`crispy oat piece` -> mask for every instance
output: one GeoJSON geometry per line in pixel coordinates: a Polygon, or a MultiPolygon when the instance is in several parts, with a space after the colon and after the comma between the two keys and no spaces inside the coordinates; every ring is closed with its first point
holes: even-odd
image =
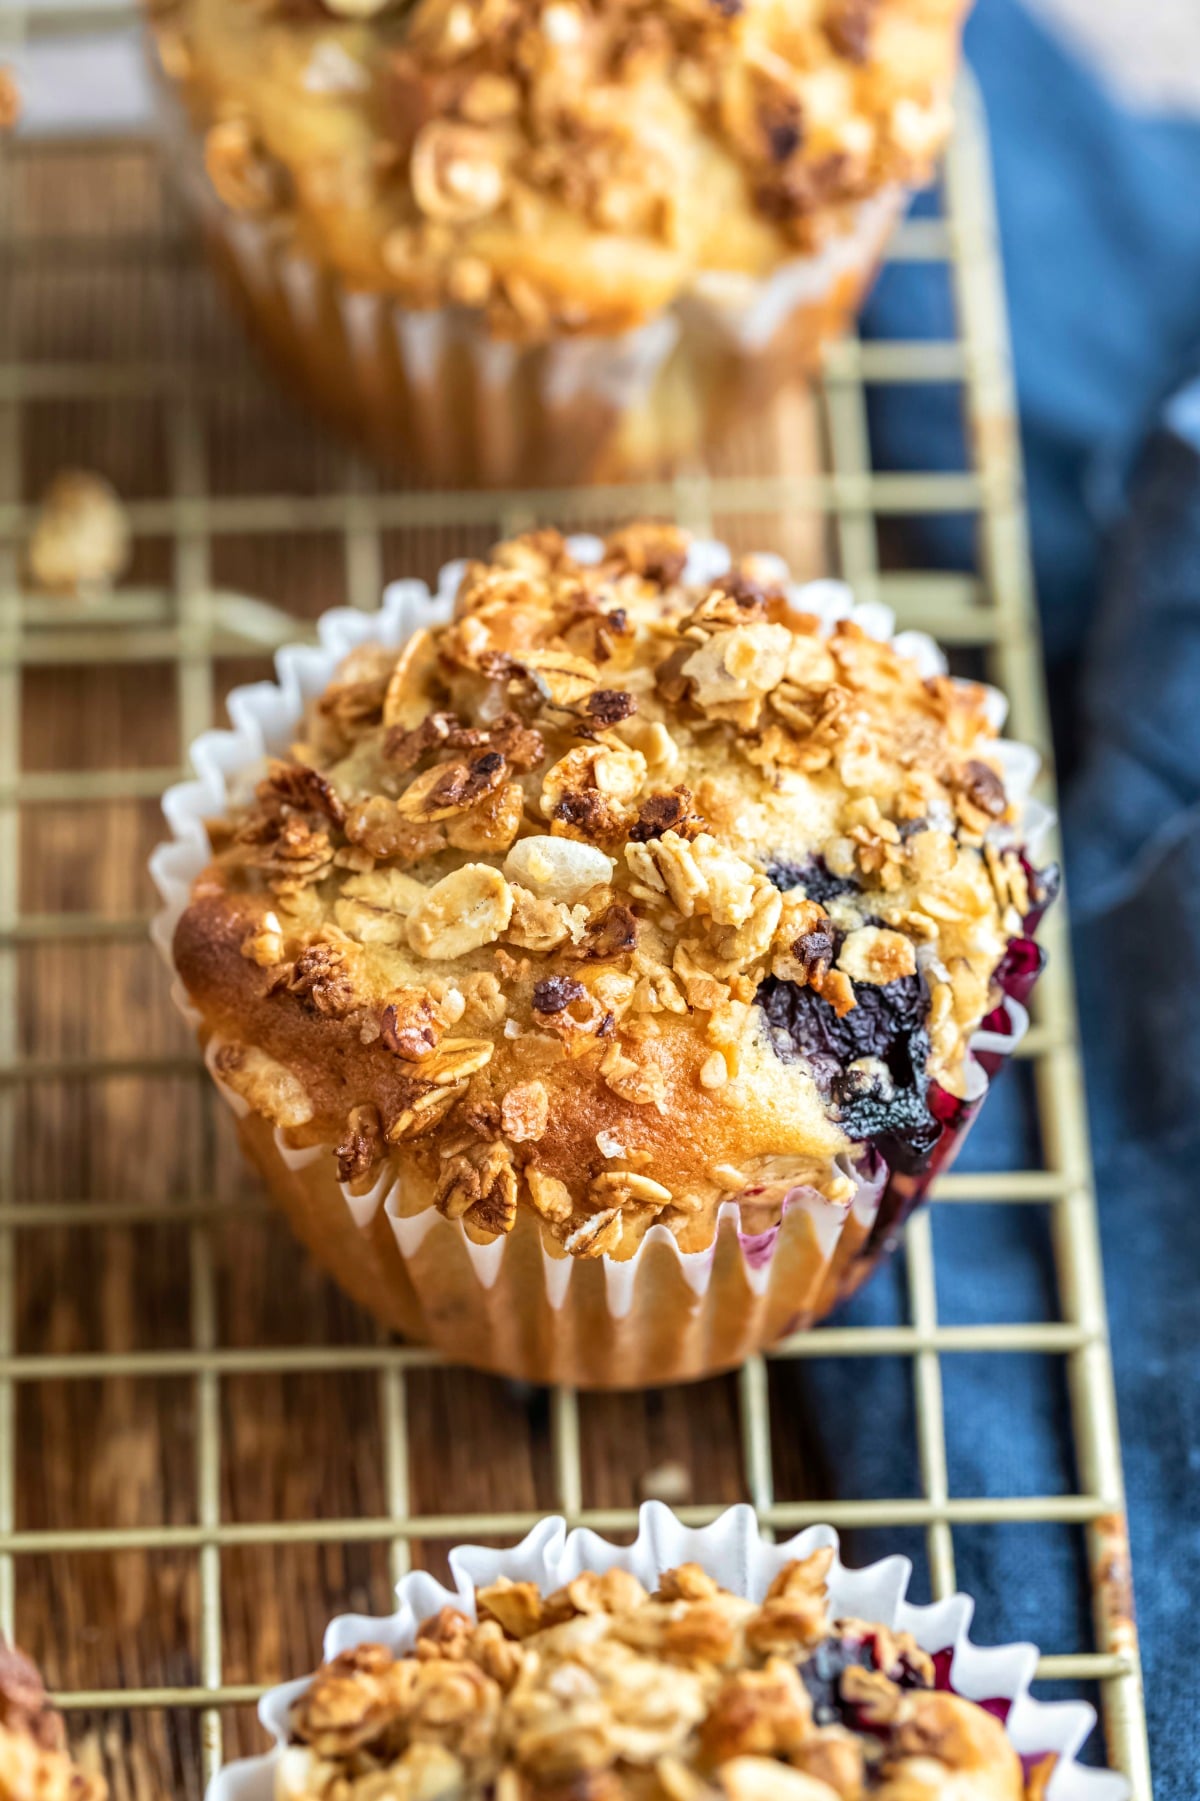
{"type": "Polygon", "coordinates": [[[513,902],[512,891],[502,875],[488,865],[471,863],[437,881],[408,918],[407,936],[410,946],[421,956],[442,962],[452,961],[496,940],[511,920],[513,902]]]}
{"type": "Polygon", "coordinates": [[[916,971],[915,949],[911,939],[899,931],[864,925],[847,934],[838,957],[838,968],[854,982],[863,982],[879,986],[914,975],[916,971]]]}
{"type": "Polygon", "coordinates": [[[526,1638],[537,1631],[543,1622],[544,1609],[542,1596],[535,1583],[529,1582],[516,1583],[505,1577],[495,1583],[476,1590],[476,1600],[482,1616],[496,1621],[507,1635],[518,1640],[526,1638]]]}

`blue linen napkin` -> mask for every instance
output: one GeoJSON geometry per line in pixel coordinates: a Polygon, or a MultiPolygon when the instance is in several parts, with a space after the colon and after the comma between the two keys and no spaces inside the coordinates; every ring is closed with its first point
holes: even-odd
{"type": "MultiPolygon", "coordinates": [[[[1200,593],[1200,124],[1130,114],[1014,0],[979,0],[966,40],[988,111],[1021,412],[1035,559],[1063,786],[1069,884],[1157,1801],[1194,1801],[1200,1764],[1200,1721],[1185,1649],[1200,1588],[1200,1328],[1200,593]]],[[[956,1355],[943,1358],[951,1494],[1062,1493],[1073,1489],[1063,1359],[956,1355]]],[[[977,1596],[977,1635],[994,1640],[1031,1636],[1050,1652],[1089,1644],[1087,1576],[1077,1527],[956,1528],[958,1582],[977,1596]]],[[[951,1322],[1051,1318],[1056,1288],[1045,1208],[962,1205],[933,1209],[941,1318],[951,1322]]],[[[827,1360],[779,1379],[814,1388],[828,1493],[919,1494],[912,1454],[911,1370],[870,1360],[827,1360]]],[[[958,393],[883,389],[871,401],[876,460],[889,467],[954,467],[962,458],[958,393]]],[[[1011,1065],[984,1107],[961,1167],[1022,1167],[1037,1153],[1028,1071],[1011,1065]]],[[[890,269],[869,308],[866,330],[884,337],[947,336],[952,321],[945,279],[924,265],[890,269]]],[[[838,1323],[903,1319],[903,1267],[897,1263],[857,1298],[838,1323]]],[[[967,566],[969,522],[922,523],[912,547],[928,563],[967,566]]],[[[855,1549],[874,1555],[885,1535],[861,1534],[855,1549]]]]}

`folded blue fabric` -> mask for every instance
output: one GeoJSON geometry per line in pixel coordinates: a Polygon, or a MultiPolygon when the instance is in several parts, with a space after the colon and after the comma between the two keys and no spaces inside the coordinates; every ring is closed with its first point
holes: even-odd
{"type": "MultiPolygon", "coordinates": [[[[1158,1801],[1194,1801],[1200,1764],[1200,1720],[1182,1647],[1200,1582],[1200,1367],[1195,1290],[1200,1268],[1200,512],[1200,126],[1128,113],[1013,0],[979,0],[967,45],[988,109],[1020,402],[1036,568],[1064,781],[1067,860],[1077,969],[1158,1801]]],[[[1063,1360],[993,1356],[943,1359],[951,1492],[963,1495],[1068,1492],[1079,1479],[1064,1462],[1070,1442],[1063,1360]]],[[[1088,1589],[1078,1528],[1008,1527],[955,1530],[959,1582],[976,1594],[981,1638],[1034,1637],[1049,1652],[1089,1643],[1088,1589]]],[[[824,1462],[814,1493],[919,1494],[912,1454],[911,1371],[903,1365],[834,1360],[786,1374],[799,1408],[816,1385],[824,1462]]],[[[942,1318],[965,1323],[1052,1317],[1055,1288],[1047,1219],[1043,1208],[948,1206],[933,1210],[942,1318]]],[[[872,396],[876,459],[888,467],[956,467],[963,458],[958,391],[891,389],[872,396]]],[[[953,329],[949,291],[939,271],[915,265],[888,271],[868,311],[867,330],[884,337],[946,336],[953,329]]],[[[1037,1158],[1028,1070],[1007,1070],[982,1113],[963,1166],[1019,1167],[1037,1158]]],[[[970,521],[914,527],[913,553],[936,564],[970,566],[970,521]]],[[[877,1321],[903,1318],[902,1265],[896,1264],[842,1318],[877,1321]]]]}

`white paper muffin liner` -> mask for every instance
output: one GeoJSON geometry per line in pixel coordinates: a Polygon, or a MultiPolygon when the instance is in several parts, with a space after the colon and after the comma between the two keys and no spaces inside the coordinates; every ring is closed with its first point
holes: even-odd
{"type": "MultiPolygon", "coordinates": [[[[968,1637],[975,1603],[963,1593],[923,1607],[905,1599],[913,1566],[899,1554],[854,1571],[841,1564],[836,1531],[825,1525],[812,1526],[784,1543],[766,1543],[750,1505],[733,1506],[707,1526],[689,1530],[662,1502],[649,1501],[640,1510],[638,1534],[632,1546],[616,1546],[589,1529],[568,1530],[562,1517],[547,1517],[511,1550],[466,1545],[449,1553],[453,1588],[446,1588],[425,1572],[412,1572],[397,1585],[397,1611],[383,1618],[352,1614],[336,1617],[326,1631],[322,1655],[327,1660],[362,1643],[380,1643],[397,1655],[412,1648],[419,1623],[448,1604],[475,1618],[475,1589],[502,1578],[535,1582],[545,1592],[555,1591],[586,1570],[626,1569],[653,1591],[663,1570],[695,1560],[725,1588],[758,1601],[785,1563],[831,1545],[836,1553],[828,1580],[831,1618],[854,1617],[911,1634],[930,1656],[951,1651],[949,1687],[968,1700],[1009,1702],[1005,1730],[1019,1756],[1037,1759],[1052,1753],[1058,1759],[1047,1789],[1047,1801],[1127,1801],[1130,1785],[1116,1773],[1079,1765],[1077,1755],[1095,1723],[1095,1711],[1083,1701],[1044,1703],[1029,1693],[1039,1653],[1032,1643],[979,1647],[968,1637]]],[[[307,1677],[271,1689],[260,1702],[259,1716],[275,1745],[266,1755],[229,1764],[212,1781],[205,1801],[272,1801],[287,1794],[288,1712],[312,1679],[307,1677]]]]}
{"type": "Polygon", "coordinates": [[[161,131],[185,194],[211,248],[267,346],[326,408],[382,455],[443,482],[524,485],[633,474],[693,453],[738,408],[769,395],[787,375],[812,370],[821,343],[844,328],[861,301],[909,195],[893,185],[855,207],[818,253],[792,258],[764,279],[709,271],[679,301],[638,328],[619,334],[575,334],[528,346],[495,338],[475,311],[456,306],[414,311],[381,292],[352,289],[333,271],[292,245],[278,223],[235,213],[221,201],[204,168],[201,138],[165,80],[157,83],[161,131]]]}
{"type": "MultiPolygon", "coordinates": [[[[709,1247],[685,1254],[665,1225],[654,1225],[630,1258],[575,1259],[547,1240],[529,1209],[519,1209],[513,1232],[481,1245],[427,1204],[416,1206],[399,1157],[364,1194],[337,1180],[332,1146],[294,1146],[286,1130],[270,1126],[216,1074],[214,1039],[204,1043],[209,1069],[238,1121],[243,1142],[298,1232],[351,1291],[396,1330],[437,1343],[449,1356],[530,1380],[620,1387],[689,1378],[732,1366],[766,1343],[817,1321],[863,1280],[959,1147],[996,1070],[1017,1045],[1029,1022],[1024,1006],[1006,997],[987,1029],[972,1038],[959,1113],[919,1175],[891,1173],[874,1150],[842,1166],[856,1186],[850,1200],[835,1204],[804,1185],[789,1191],[779,1225],[757,1235],[742,1230],[738,1199],[722,1203],[709,1247]]],[[[287,754],[308,702],[322,692],[349,651],[369,641],[398,649],[417,628],[449,620],[465,563],[445,565],[432,595],[421,581],[400,581],[388,587],[379,613],[334,609],[317,621],[318,645],[285,647],[276,656],[277,680],[236,689],[227,702],[233,730],[206,732],[190,748],[197,779],[170,788],[162,804],[173,837],[154,852],[150,870],[163,903],[151,933],[171,972],[173,933],[211,853],[205,822],[251,794],[268,756],[287,754]]],[[[782,562],[763,557],[764,573],[784,586],[794,607],[831,625],[846,616],[914,661],[926,675],[945,673],[945,658],[930,638],[915,632],[892,636],[893,616],[880,603],[856,604],[848,587],[834,580],[793,585],[782,562]]],[[[1000,739],[996,745],[1019,821],[1005,830],[1033,855],[1052,815],[1028,793],[1039,764],[1029,747],[1000,739]]],[[[690,550],[684,581],[706,584],[730,567],[730,551],[718,542],[697,541],[690,550]]],[[[583,563],[600,559],[602,541],[582,536],[569,539],[570,553],[583,563]]],[[[202,1024],[176,979],[172,995],[194,1028],[202,1024]]],[[[1006,710],[1002,696],[989,690],[992,715],[998,727],[1006,710]]]]}

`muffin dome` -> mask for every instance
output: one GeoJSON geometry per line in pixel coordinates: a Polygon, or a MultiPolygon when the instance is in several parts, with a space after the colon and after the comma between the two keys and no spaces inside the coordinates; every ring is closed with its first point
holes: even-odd
{"type": "Polygon", "coordinates": [[[686,581],[687,538],[673,527],[642,524],[613,535],[596,563],[579,562],[556,532],[533,533],[464,568],[452,622],[416,633],[400,651],[362,647],[309,707],[303,737],[211,835],[215,853],[175,931],[174,957],[222,1080],[298,1145],[334,1145],[341,1181],[360,1193],[402,1167],[404,1213],[436,1208],[477,1242],[492,1242],[530,1209],[560,1255],[630,1257],[650,1224],[667,1225],[683,1251],[708,1245],[721,1201],[740,1196],[748,1230],[777,1223],[785,1194],[801,1184],[838,1203],[853,1193],[852,1161],[873,1145],[894,1169],[918,1170],[941,1131],[934,1101],[968,1091],[968,1041],[997,1001],[996,971],[1044,894],[1015,834],[989,691],[932,673],[847,619],[827,627],[753,558],[708,583],[686,581]]]}
{"type": "Polygon", "coordinates": [[[708,275],[756,277],[845,229],[851,208],[885,188],[925,180],[946,134],[962,0],[450,0],[263,0],[179,0],[153,10],[164,70],[181,85],[206,136],[206,168],[219,194],[234,211],[267,220],[349,284],[388,292],[413,308],[455,303],[486,311],[495,330],[528,340],[567,330],[616,331],[640,324],[708,275]]]}

